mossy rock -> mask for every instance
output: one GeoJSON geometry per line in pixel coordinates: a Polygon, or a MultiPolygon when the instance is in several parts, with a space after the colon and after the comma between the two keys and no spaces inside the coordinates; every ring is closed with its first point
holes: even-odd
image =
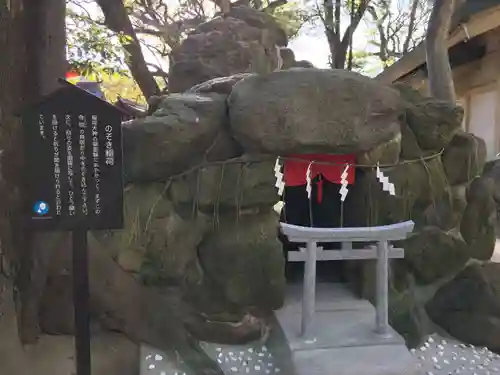
{"type": "Polygon", "coordinates": [[[383,172],[395,186],[396,195],[392,196],[387,192],[382,190],[382,184],[376,179],[376,170],[365,170],[350,189],[349,193],[356,196],[351,205],[346,205],[345,210],[346,222],[350,225],[384,225],[396,223],[412,219],[412,214],[417,206],[424,209],[434,201],[438,200],[445,194],[448,184],[439,157],[427,161],[409,162],[401,161],[399,165],[387,168],[380,168],[383,172]]]}
{"type": "MultiPolygon", "coordinates": [[[[449,102],[439,100],[423,95],[418,91],[404,84],[397,84],[393,86],[407,102],[406,109],[406,123],[409,127],[414,135],[420,147],[424,151],[439,151],[447,145],[452,139],[455,134],[460,130],[464,113],[461,107],[449,102]]],[[[416,149],[402,147],[404,151],[411,152],[412,157],[416,149]]],[[[403,137],[404,141],[408,141],[405,136],[402,128],[403,137]]],[[[406,137],[410,137],[410,133],[406,133],[406,137]]]]}
{"type": "Polygon", "coordinates": [[[410,103],[416,103],[429,98],[428,96],[422,94],[422,93],[411,86],[403,83],[393,83],[392,87],[398,91],[403,99],[404,99],[410,103]]]}
{"type": "Polygon", "coordinates": [[[278,216],[269,209],[268,214],[246,215],[235,221],[233,217],[221,218],[219,227],[206,237],[198,250],[202,267],[205,272],[205,276],[213,281],[215,289],[230,302],[241,307],[253,307],[263,311],[269,311],[280,308],[283,304],[285,283],[284,268],[284,260],[281,243],[277,239],[276,230],[278,223],[278,216]]]}
{"type": "Polygon", "coordinates": [[[137,274],[147,284],[179,283],[194,282],[201,277],[197,264],[197,258],[196,247],[202,240],[204,234],[209,228],[209,218],[200,214],[189,220],[184,220],[174,211],[173,206],[166,197],[166,189],[169,184],[149,184],[145,185],[130,185],[125,189],[124,202],[124,212],[125,224],[123,230],[97,233],[96,237],[103,247],[109,250],[121,266],[128,271],[137,274]]]}
{"type": "Polygon", "coordinates": [[[429,334],[425,322],[426,319],[422,315],[423,308],[417,307],[417,302],[412,294],[408,292],[401,294],[391,293],[389,299],[389,321],[391,325],[405,340],[408,347],[416,347],[422,342],[423,338],[429,334]]]}
{"type": "Polygon", "coordinates": [[[444,231],[436,227],[426,227],[419,232],[414,234],[406,240],[396,242],[397,246],[401,247],[405,249],[405,256],[404,260],[408,267],[415,276],[417,281],[421,284],[430,284],[461,269],[470,258],[469,246],[459,237],[444,231]]]}
{"type": "Polygon", "coordinates": [[[470,181],[481,174],[485,165],[486,157],[486,145],[484,140],[475,136],[470,133],[460,132],[454,136],[452,140],[445,149],[442,156],[443,166],[449,181],[451,185],[466,183],[470,181]]]}
{"type": "Polygon", "coordinates": [[[460,227],[460,231],[465,241],[469,244],[472,257],[481,260],[489,260],[493,254],[496,241],[495,227],[496,221],[496,205],[493,197],[494,187],[492,180],[484,177],[474,179],[467,191],[467,201],[468,203],[463,216],[460,227]]]}
{"type": "Polygon", "coordinates": [[[500,300],[499,296],[500,286],[500,264],[491,262],[481,264],[476,262],[471,264],[459,273],[454,279],[443,285],[426,305],[426,310],[433,321],[458,340],[480,347],[486,347],[495,352],[500,352],[500,300]]]}
{"type": "Polygon", "coordinates": [[[391,140],[380,145],[368,151],[358,154],[356,158],[358,164],[363,165],[375,165],[379,163],[383,165],[386,164],[394,164],[398,163],[401,150],[401,134],[399,134],[391,140]]]}
{"type": "Polygon", "coordinates": [[[149,241],[148,239],[147,230],[153,221],[164,218],[171,214],[172,210],[172,206],[165,196],[166,185],[163,183],[154,183],[145,185],[127,185],[124,191],[124,229],[102,232],[96,232],[95,237],[111,252],[115,259],[120,260],[120,257],[129,258],[136,257],[137,254],[144,257],[146,250],[145,244],[149,241]],[[130,254],[119,256],[125,252],[130,254]]]}
{"type": "Polygon", "coordinates": [[[255,206],[271,206],[279,200],[275,186],[274,165],[276,161],[272,160],[253,162],[246,162],[244,158],[239,158],[224,164],[210,165],[201,168],[173,181],[169,190],[169,195],[175,205],[189,210],[196,205],[201,211],[211,215],[230,210],[234,212],[238,208],[243,208],[255,206]]]}
{"type": "Polygon", "coordinates": [[[406,117],[404,121],[400,122],[402,140],[401,141],[401,152],[400,157],[403,159],[418,159],[428,155],[430,152],[425,152],[421,149],[419,145],[416,137],[414,133],[406,123],[406,117]]]}
{"type": "Polygon", "coordinates": [[[438,151],[445,147],[452,139],[455,134],[461,129],[461,125],[464,113],[463,109],[455,104],[444,101],[440,101],[433,99],[429,99],[413,104],[407,111],[407,123],[415,135],[420,147],[424,150],[438,151]]]}
{"type": "Polygon", "coordinates": [[[416,230],[420,229],[426,226],[434,226],[446,231],[450,230],[459,226],[467,203],[465,198],[465,194],[460,194],[461,190],[456,188],[450,187],[442,197],[433,201],[428,207],[423,210],[414,210],[412,218],[416,224],[416,230]]]}
{"type": "Polygon", "coordinates": [[[158,108],[152,115],[122,123],[125,178],[127,182],[149,182],[166,181],[171,177],[191,168],[208,159],[213,160],[224,160],[238,155],[236,146],[227,147],[231,140],[227,133],[224,141],[220,136],[227,125],[227,113],[226,96],[213,93],[187,93],[185,94],[173,94],[165,96],[159,99],[158,108]]]}

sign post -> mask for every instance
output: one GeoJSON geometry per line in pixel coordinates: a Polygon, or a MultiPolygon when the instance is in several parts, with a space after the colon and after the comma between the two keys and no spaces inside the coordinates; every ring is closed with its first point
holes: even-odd
{"type": "Polygon", "coordinates": [[[87,231],[84,229],[75,229],[72,233],[72,260],[73,282],[74,327],[75,331],[75,366],[77,375],[91,375],[90,332],[89,294],[88,259],[87,236],[87,231]]]}
{"type": "Polygon", "coordinates": [[[61,88],[23,111],[23,125],[25,136],[25,149],[27,193],[25,201],[25,214],[33,231],[72,231],[72,243],[73,293],[75,338],[75,365],[77,375],[91,375],[89,313],[89,291],[87,230],[123,229],[123,190],[121,121],[123,113],[111,104],[65,81],[61,81],[61,88]]]}

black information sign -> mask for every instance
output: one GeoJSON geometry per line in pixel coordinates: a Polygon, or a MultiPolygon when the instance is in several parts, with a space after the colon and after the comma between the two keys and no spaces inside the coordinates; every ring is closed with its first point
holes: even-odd
{"type": "Polygon", "coordinates": [[[25,136],[27,195],[25,199],[26,216],[32,229],[37,230],[72,230],[73,296],[75,329],[76,375],[91,375],[89,313],[89,296],[87,230],[118,229],[123,228],[123,195],[121,127],[122,111],[88,92],[65,81],[61,81],[62,87],[35,105],[29,107],[23,111],[23,125],[25,136]]]}
{"type": "Polygon", "coordinates": [[[38,103],[24,111],[23,118],[25,137],[28,196],[26,202],[27,215],[34,230],[64,230],[83,229],[94,230],[123,228],[123,194],[121,126],[122,112],[107,102],[65,81],[61,88],[38,103]]]}

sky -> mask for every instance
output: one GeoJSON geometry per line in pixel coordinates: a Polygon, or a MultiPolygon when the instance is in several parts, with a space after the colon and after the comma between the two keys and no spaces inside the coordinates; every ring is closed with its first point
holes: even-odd
{"type": "Polygon", "coordinates": [[[305,26],[299,33],[298,37],[293,40],[289,43],[289,47],[294,51],[296,60],[306,60],[311,62],[315,67],[322,68],[327,68],[328,64],[329,50],[327,41],[321,26],[317,24],[313,26],[305,26]]]}
{"type": "MultiPolygon", "coordinates": [[[[289,47],[294,51],[296,60],[309,60],[316,68],[328,68],[329,49],[322,25],[316,23],[313,25],[307,25],[303,27],[299,33],[298,37],[294,39],[289,43],[289,47]]],[[[353,48],[356,50],[364,50],[369,48],[368,37],[367,39],[368,29],[365,23],[361,22],[354,35],[354,41],[353,48]]]]}

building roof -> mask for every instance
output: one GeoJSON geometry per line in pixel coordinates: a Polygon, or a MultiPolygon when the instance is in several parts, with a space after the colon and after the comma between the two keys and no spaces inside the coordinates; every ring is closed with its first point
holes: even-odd
{"type": "Polygon", "coordinates": [[[458,14],[454,18],[454,22],[455,26],[462,22],[467,22],[470,17],[475,14],[489,9],[496,6],[500,5],[500,0],[467,0],[460,8],[456,13],[458,14]]]}
{"type": "Polygon", "coordinates": [[[475,14],[494,7],[495,6],[500,5],[500,0],[467,0],[464,5],[461,6],[457,13],[458,19],[463,22],[468,20],[471,16],[475,14]]]}
{"type": "MultiPolygon", "coordinates": [[[[496,27],[500,26],[500,0],[467,0],[455,14],[452,21],[452,26],[449,41],[449,48],[463,41],[484,33],[496,27]],[[467,26],[464,28],[459,26],[467,26]]],[[[387,83],[391,83],[406,75],[416,69],[425,64],[426,57],[425,44],[423,42],[414,49],[406,54],[399,60],[395,63],[387,68],[375,78],[387,83]]]]}

